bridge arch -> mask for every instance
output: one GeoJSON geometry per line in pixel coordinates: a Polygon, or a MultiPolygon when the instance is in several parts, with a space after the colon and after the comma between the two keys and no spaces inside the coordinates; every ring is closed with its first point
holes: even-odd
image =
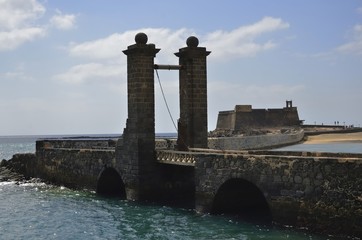
{"type": "Polygon", "coordinates": [[[96,190],[97,194],[104,196],[113,197],[118,197],[126,200],[126,196],[125,185],[120,175],[114,168],[110,167],[105,167],[98,177],[97,185],[97,189],[96,190]]]}
{"type": "Polygon", "coordinates": [[[214,214],[221,214],[232,215],[243,220],[255,222],[266,223],[271,223],[272,219],[272,215],[269,206],[268,202],[263,193],[256,185],[251,182],[244,179],[238,178],[233,178],[224,182],[219,188],[216,194],[213,201],[211,213],[214,214]]]}

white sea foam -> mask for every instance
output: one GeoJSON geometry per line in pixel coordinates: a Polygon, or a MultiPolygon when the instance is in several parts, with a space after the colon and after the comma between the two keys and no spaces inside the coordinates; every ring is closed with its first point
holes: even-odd
{"type": "Polygon", "coordinates": [[[0,182],[0,186],[13,185],[17,183],[14,181],[3,181],[5,182],[0,182]]]}

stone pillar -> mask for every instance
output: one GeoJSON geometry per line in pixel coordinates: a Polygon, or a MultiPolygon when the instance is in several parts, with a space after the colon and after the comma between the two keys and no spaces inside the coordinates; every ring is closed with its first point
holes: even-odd
{"type": "Polygon", "coordinates": [[[159,51],[154,44],[146,44],[148,39],[147,35],[143,33],[138,33],[135,38],[136,44],[130,46],[123,52],[127,57],[127,66],[128,108],[128,115],[127,124],[122,137],[118,142],[117,146],[116,155],[122,177],[125,184],[127,199],[132,200],[144,200],[151,199],[154,192],[154,187],[157,183],[156,179],[157,173],[155,155],[155,108],[154,85],[154,57],[159,51]]]}
{"type": "Polygon", "coordinates": [[[179,150],[187,150],[188,147],[197,148],[207,148],[208,144],[208,134],[207,111],[207,78],[206,57],[211,53],[203,47],[198,47],[199,40],[195,37],[192,36],[187,39],[187,47],[179,49],[179,52],[174,54],[179,58],[179,63],[182,67],[179,74],[180,102],[180,118],[178,124],[178,139],[177,141],[179,150]]]}

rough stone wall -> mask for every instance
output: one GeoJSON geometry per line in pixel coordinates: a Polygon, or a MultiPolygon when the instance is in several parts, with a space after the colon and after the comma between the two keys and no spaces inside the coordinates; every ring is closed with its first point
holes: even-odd
{"type": "Polygon", "coordinates": [[[258,149],[269,148],[296,143],[301,141],[304,136],[304,131],[302,130],[294,133],[282,134],[258,135],[253,136],[233,137],[229,137],[209,138],[208,143],[208,147],[212,149],[229,150],[239,150],[258,149]]]}
{"type": "Polygon", "coordinates": [[[279,223],[308,228],[319,232],[352,234],[360,237],[362,233],[362,158],[305,157],[299,156],[258,155],[214,154],[198,155],[195,166],[196,204],[196,210],[203,212],[210,212],[215,195],[222,184],[229,179],[238,178],[244,179],[254,184],[264,193],[272,212],[273,220],[279,223]]]}
{"type": "Polygon", "coordinates": [[[255,109],[245,110],[237,106],[245,106],[243,105],[237,105],[233,111],[223,111],[219,112],[218,117],[216,129],[220,129],[241,130],[246,128],[269,127],[292,126],[296,126],[300,125],[300,123],[297,109],[296,107],[292,107],[276,109],[255,109]]]}
{"type": "Polygon", "coordinates": [[[9,160],[5,160],[1,161],[0,165],[7,168],[9,170],[18,174],[22,174],[21,178],[25,178],[26,179],[34,177],[37,173],[36,164],[37,166],[37,161],[36,157],[34,153],[24,153],[20,154],[16,154],[9,160]]]}
{"type": "Polygon", "coordinates": [[[36,142],[36,147],[37,149],[44,148],[57,148],[78,149],[108,149],[115,148],[117,141],[116,139],[102,139],[98,140],[92,139],[85,140],[85,139],[78,140],[60,139],[47,139],[45,140],[40,140],[36,142]]]}
{"type": "Polygon", "coordinates": [[[154,189],[157,184],[157,169],[154,152],[155,148],[155,110],[154,87],[154,58],[160,49],[156,49],[154,44],[147,44],[147,36],[141,33],[136,35],[136,44],[128,46],[127,50],[123,51],[127,56],[127,73],[128,95],[128,115],[126,128],[124,130],[122,138],[118,141],[116,149],[117,161],[126,189],[127,198],[131,200],[139,200],[150,199],[155,193],[154,189]]]}
{"type": "Polygon", "coordinates": [[[105,167],[112,167],[117,169],[115,158],[115,150],[71,149],[59,149],[55,148],[53,149],[37,149],[36,154],[36,160],[34,165],[29,167],[32,173],[32,177],[38,177],[54,183],[76,188],[87,188],[92,190],[96,189],[98,177],[105,167]]]}
{"type": "MultiPolygon", "coordinates": [[[[291,152],[256,151],[218,153],[214,150],[210,152],[184,152],[163,150],[157,151],[160,182],[158,196],[158,201],[168,200],[177,201],[182,196],[187,200],[196,199],[196,210],[202,212],[210,212],[214,198],[221,185],[228,180],[237,178],[246,180],[258,187],[265,197],[273,214],[273,220],[278,223],[292,225],[299,227],[306,227],[314,231],[339,234],[340,233],[361,236],[362,232],[362,154],[291,152]],[[165,166],[166,161],[170,166],[165,166]]],[[[56,183],[71,187],[84,188],[95,190],[99,174],[107,167],[111,167],[117,170],[118,164],[115,159],[115,150],[89,149],[38,148],[35,154],[18,154],[13,157],[11,167],[15,170],[24,174],[28,177],[38,177],[56,183]]]]}
{"type": "Polygon", "coordinates": [[[175,139],[156,139],[155,144],[155,148],[158,149],[172,149],[172,150],[176,149],[177,145],[177,140],[175,139]]]}
{"type": "Polygon", "coordinates": [[[230,127],[235,126],[235,111],[221,111],[218,113],[217,124],[216,129],[233,129],[230,127]]]}

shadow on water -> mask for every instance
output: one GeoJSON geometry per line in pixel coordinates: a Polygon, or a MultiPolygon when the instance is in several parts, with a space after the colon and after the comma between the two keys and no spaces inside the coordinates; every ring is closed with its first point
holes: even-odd
{"type": "Polygon", "coordinates": [[[121,177],[118,173],[114,168],[108,167],[101,173],[98,179],[97,187],[96,191],[99,195],[107,197],[112,197],[122,199],[126,199],[125,185],[124,184],[121,177]]]}
{"type": "Polygon", "coordinates": [[[262,224],[272,224],[272,215],[266,199],[263,194],[255,185],[250,182],[243,179],[230,179],[223,184],[220,188],[215,197],[212,209],[212,213],[217,215],[221,214],[234,217],[234,218],[253,223],[262,224]]]}

